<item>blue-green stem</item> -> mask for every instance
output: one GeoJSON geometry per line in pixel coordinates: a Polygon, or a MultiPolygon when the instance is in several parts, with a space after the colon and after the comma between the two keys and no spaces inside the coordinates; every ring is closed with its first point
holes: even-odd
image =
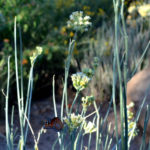
{"type": "MultiPolygon", "coordinates": [[[[112,86],[113,84],[112,88],[112,92],[113,104],[114,111],[115,121],[115,126],[116,138],[117,146],[117,150],[119,150],[119,144],[118,140],[119,142],[118,137],[118,126],[117,119],[118,121],[117,117],[116,104],[115,97],[116,99],[116,89],[115,91],[116,83],[116,55],[114,51],[113,55],[114,53],[113,60],[113,81],[112,86]]],[[[115,1],[113,0],[114,6],[114,10],[116,6],[115,5],[115,1]]]]}
{"type": "Polygon", "coordinates": [[[53,99],[54,111],[55,116],[57,117],[57,110],[56,106],[55,93],[55,76],[53,76],[53,99]]]}
{"type": "MultiPolygon", "coordinates": [[[[55,76],[53,76],[53,98],[54,112],[54,113],[57,118],[57,110],[56,106],[55,93],[55,76]]],[[[60,135],[59,131],[57,134],[58,134],[58,137],[61,150],[63,146],[62,143],[60,136],[62,136],[63,139],[63,135],[60,135]]]]}
{"type": "Polygon", "coordinates": [[[9,88],[10,74],[10,55],[8,58],[8,70],[7,85],[7,91],[6,95],[5,108],[5,120],[6,132],[6,136],[7,146],[8,150],[11,150],[12,145],[11,147],[10,134],[9,120],[8,117],[8,106],[9,92],[9,88]]]}
{"type": "Polygon", "coordinates": [[[12,150],[15,149],[13,147],[14,139],[14,135],[15,135],[13,130],[14,118],[14,106],[12,106],[11,120],[11,132],[10,137],[12,150]]]}
{"type": "Polygon", "coordinates": [[[138,67],[142,62],[144,57],[147,52],[148,49],[150,45],[150,41],[149,41],[143,53],[142,54],[142,55],[138,63],[137,63],[135,68],[134,71],[133,71],[131,76],[133,76],[136,72],[138,67]]]}
{"type": "Polygon", "coordinates": [[[95,101],[94,102],[94,106],[96,111],[97,117],[97,125],[96,138],[96,149],[94,150],[99,150],[99,141],[98,143],[99,139],[99,131],[100,123],[99,125],[100,121],[100,117],[98,109],[95,101]]]}
{"type": "MultiPolygon", "coordinates": [[[[25,114],[27,117],[27,113],[29,109],[28,108],[30,102],[30,98],[31,84],[33,72],[33,67],[35,66],[31,65],[31,67],[29,73],[28,87],[27,90],[27,95],[25,109],[25,114]]],[[[24,127],[25,125],[25,117],[24,119],[24,127]]]]}
{"type": "Polygon", "coordinates": [[[23,58],[22,47],[22,37],[21,32],[21,28],[19,25],[19,31],[20,45],[20,69],[21,81],[20,85],[21,84],[20,86],[21,88],[21,92],[22,106],[22,110],[24,113],[24,99],[23,86],[23,69],[22,62],[23,58]]]}
{"type": "MultiPolygon", "coordinates": [[[[27,111],[25,114],[26,115],[27,112],[27,114],[27,116],[30,121],[30,117],[31,105],[32,94],[33,84],[33,71],[34,63],[31,68],[31,78],[29,79],[31,83],[30,84],[29,100],[28,101],[29,103],[27,107],[27,111]]],[[[28,124],[27,124],[25,132],[25,140],[26,142],[28,131],[28,124]]]]}
{"type": "Polygon", "coordinates": [[[15,17],[14,32],[14,40],[15,54],[15,64],[16,78],[17,93],[18,105],[19,116],[20,124],[21,132],[21,136],[20,140],[22,141],[21,148],[22,149],[24,150],[25,148],[24,138],[23,123],[23,112],[22,107],[21,103],[22,105],[22,100],[20,96],[19,80],[18,75],[19,77],[18,72],[18,68],[17,53],[17,42],[16,27],[16,17],[15,17]]]}
{"type": "Polygon", "coordinates": [[[73,106],[74,106],[76,102],[80,92],[81,91],[77,91],[74,99],[70,109],[70,115],[72,112],[73,106]]]}
{"type": "Polygon", "coordinates": [[[65,68],[65,80],[64,85],[62,98],[61,111],[61,120],[63,117],[64,101],[65,99],[66,111],[68,116],[68,108],[67,93],[67,83],[69,72],[70,66],[72,55],[74,48],[75,41],[77,36],[77,32],[75,32],[75,35],[73,40],[71,42],[70,40],[68,51],[69,49],[69,53],[66,61],[65,68]]]}
{"type": "Polygon", "coordinates": [[[126,30],[125,20],[124,15],[124,0],[122,0],[121,7],[121,17],[123,28],[124,40],[125,44],[124,42],[125,48],[125,54],[124,69],[124,73],[123,71],[124,75],[124,112],[125,128],[125,150],[128,150],[128,124],[127,111],[126,96],[127,80],[127,70],[128,62],[127,64],[128,60],[128,36],[126,30]]]}

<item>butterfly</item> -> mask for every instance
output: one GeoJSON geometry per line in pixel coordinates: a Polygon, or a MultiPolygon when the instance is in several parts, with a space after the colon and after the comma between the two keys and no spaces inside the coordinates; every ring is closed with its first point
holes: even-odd
{"type": "Polygon", "coordinates": [[[61,120],[57,117],[52,118],[54,119],[50,119],[50,120],[45,122],[44,127],[46,129],[53,129],[57,131],[61,131],[63,128],[63,124],[61,120]]]}

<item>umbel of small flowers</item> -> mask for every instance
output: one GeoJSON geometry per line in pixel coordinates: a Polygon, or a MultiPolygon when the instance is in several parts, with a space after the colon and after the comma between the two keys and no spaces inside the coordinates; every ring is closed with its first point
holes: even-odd
{"type": "Polygon", "coordinates": [[[83,123],[84,134],[86,134],[91,133],[96,131],[96,129],[95,124],[89,121],[88,123],[85,119],[85,118],[78,114],[79,115],[75,115],[73,112],[70,116],[70,118],[66,118],[65,116],[64,120],[67,125],[69,129],[69,132],[73,132],[72,131],[79,128],[82,123],[83,123]]]}
{"type": "Polygon", "coordinates": [[[92,25],[92,23],[88,20],[92,19],[88,16],[84,16],[82,11],[75,11],[77,12],[74,12],[70,15],[70,19],[67,23],[68,28],[70,28],[76,31],[85,32],[83,31],[88,31],[88,27],[92,25]]]}
{"type": "Polygon", "coordinates": [[[93,96],[85,96],[87,97],[82,97],[82,102],[83,110],[86,111],[88,106],[90,106],[92,103],[93,105],[93,103],[95,99],[95,97],[93,96]]]}
{"type": "Polygon", "coordinates": [[[75,115],[73,112],[70,116],[70,118],[66,118],[65,116],[64,120],[68,127],[70,132],[72,132],[72,131],[80,126],[82,122],[86,121],[85,120],[82,116],[78,114],[79,115],[75,115]]]}
{"type": "Polygon", "coordinates": [[[133,133],[132,137],[133,139],[136,135],[137,137],[138,131],[137,126],[135,121],[133,121],[134,113],[133,115],[133,111],[132,113],[129,109],[133,107],[134,107],[134,103],[132,103],[134,102],[130,103],[127,107],[128,122],[128,136],[130,136],[132,132],[130,131],[132,131],[134,126],[136,126],[136,127],[133,133]]]}
{"type": "Polygon", "coordinates": [[[86,88],[91,79],[91,78],[88,77],[88,76],[81,72],[77,72],[79,73],[74,74],[71,76],[74,88],[78,91],[80,91],[86,88]]]}
{"type": "Polygon", "coordinates": [[[97,131],[97,128],[96,128],[94,123],[90,121],[88,122],[89,123],[85,122],[83,127],[84,131],[84,134],[87,134],[92,133],[97,131]]]}

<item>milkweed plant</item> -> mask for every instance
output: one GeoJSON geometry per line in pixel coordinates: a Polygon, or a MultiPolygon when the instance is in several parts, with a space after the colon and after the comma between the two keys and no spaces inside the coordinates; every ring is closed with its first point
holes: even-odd
{"type": "MultiPolygon", "coordinates": [[[[76,94],[73,101],[70,109],[68,108],[67,85],[67,81],[69,77],[69,70],[75,43],[77,40],[77,33],[80,32],[82,33],[88,30],[92,25],[90,21],[91,18],[89,16],[85,16],[82,11],[76,11],[71,14],[67,23],[67,27],[71,30],[74,30],[76,34],[75,33],[73,37],[69,44],[68,52],[68,56],[65,63],[65,75],[63,92],[62,96],[61,113],[60,119],[64,123],[64,127],[61,132],[57,132],[58,136],[51,149],[55,149],[56,143],[59,143],[60,149],[65,150],[69,149],[72,150],[80,150],[86,147],[90,150],[92,145],[91,142],[94,135],[95,137],[95,150],[103,149],[104,150],[115,149],[119,150],[120,144],[123,150],[127,145],[128,149],[130,147],[130,143],[128,143],[128,137],[134,137],[138,135],[138,130],[135,129],[133,133],[131,132],[134,125],[136,127],[136,123],[133,119],[133,114],[128,108],[133,106],[126,107],[122,102],[121,105],[121,110],[122,116],[121,125],[123,124],[122,128],[121,139],[119,139],[117,132],[117,124],[115,124],[116,140],[116,144],[112,146],[112,139],[115,138],[113,134],[109,134],[111,125],[106,123],[107,117],[110,110],[110,106],[108,109],[105,117],[103,119],[99,114],[101,107],[97,106],[95,98],[92,93],[88,95],[81,98],[79,95],[85,88],[89,88],[89,84],[94,76],[96,69],[98,66],[99,58],[95,57],[93,60],[93,67],[89,68],[83,68],[83,72],[78,72],[71,75],[72,83],[76,91],[76,94]],[[89,114],[88,109],[91,105],[96,110],[89,114]],[[84,145],[84,135],[85,137],[88,135],[87,145],[84,145]],[[76,108],[78,105],[83,107],[81,109],[73,109],[76,105],[76,108]],[[88,118],[93,116],[93,119],[89,121],[88,118]],[[69,136],[69,142],[65,140],[69,136]]],[[[34,132],[30,123],[30,115],[32,95],[33,81],[33,73],[34,65],[39,56],[42,52],[42,47],[38,46],[33,54],[30,58],[31,64],[31,68],[29,72],[29,77],[27,95],[26,102],[25,100],[23,90],[23,82],[22,71],[21,74],[21,78],[18,77],[18,66],[17,57],[16,24],[16,20],[15,18],[14,33],[15,57],[16,80],[18,105],[20,126],[20,134],[18,143],[16,148],[19,150],[25,150],[28,132],[30,128],[35,144],[33,149],[38,150],[38,145],[40,138],[40,134],[47,132],[42,127],[36,139],[34,132]]],[[[11,58],[9,56],[8,61],[8,71],[7,90],[5,95],[6,101],[5,107],[6,129],[6,133],[7,149],[12,150],[15,148],[14,139],[16,136],[13,130],[14,107],[12,111],[11,123],[9,123],[8,113],[9,91],[10,66],[9,63],[11,58]]],[[[118,27],[118,11],[119,0],[114,0],[115,22],[115,32],[116,30],[115,38],[116,42],[118,41],[117,37],[118,27]]],[[[114,68],[114,76],[113,81],[116,80],[117,73],[115,67],[118,66],[117,71],[120,66],[116,65],[120,62],[117,52],[118,51],[114,51],[114,68]]],[[[54,111],[56,118],[58,114],[57,110],[55,98],[55,80],[53,77],[53,95],[54,111]]],[[[116,105],[113,97],[112,101],[114,107],[115,121],[116,119],[116,105]]],[[[124,1],[122,0],[121,7],[121,11],[124,6],[124,1]]],[[[113,82],[113,94],[114,96],[115,82],[113,82]]],[[[121,16],[123,23],[124,23],[123,16],[121,16]]],[[[125,27],[123,27],[125,33],[126,32],[125,27]]],[[[117,50],[117,42],[115,46],[117,50]]],[[[22,69],[22,63],[20,67],[22,69]]]]}

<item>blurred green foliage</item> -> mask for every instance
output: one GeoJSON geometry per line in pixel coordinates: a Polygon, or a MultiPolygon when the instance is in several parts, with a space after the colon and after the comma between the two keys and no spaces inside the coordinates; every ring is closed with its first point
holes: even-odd
{"type": "MultiPolygon", "coordinates": [[[[50,78],[54,74],[61,76],[64,72],[64,61],[66,57],[67,53],[69,40],[74,36],[74,33],[66,27],[69,16],[73,11],[79,10],[83,11],[85,15],[89,15],[92,19],[93,25],[91,32],[96,28],[100,26],[102,22],[102,19],[109,19],[113,11],[112,4],[111,0],[94,1],[86,0],[78,1],[80,0],[33,0],[29,1],[23,0],[11,0],[13,1],[5,0],[1,0],[0,3],[1,8],[0,13],[0,53],[0,59],[6,60],[7,56],[12,54],[11,65],[12,71],[14,66],[13,57],[14,53],[13,46],[14,18],[16,15],[17,19],[18,25],[21,29],[22,38],[23,44],[23,59],[22,63],[24,68],[24,80],[27,80],[28,76],[28,72],[30,65],[29,57],[36,46],[39,45],[43,47],[44,51],[41,57],[38,59],[37,66],[38,69],[35,68],[35,80],[39,79],[35,86],[36,87],[45,87],[50,78]]],[[[76,46],[74,56],[80,61],[83,57],[83,53],[79,51],[81,48],[80,46],[76,46]]],[[[6,79],[7,67],[6,62],[1,72],[5,72],[4,78],[6,79]]],[[[17,33],[17,39],[18,51],[20,46],[19,37],[19,33],[17,33]]]]}

